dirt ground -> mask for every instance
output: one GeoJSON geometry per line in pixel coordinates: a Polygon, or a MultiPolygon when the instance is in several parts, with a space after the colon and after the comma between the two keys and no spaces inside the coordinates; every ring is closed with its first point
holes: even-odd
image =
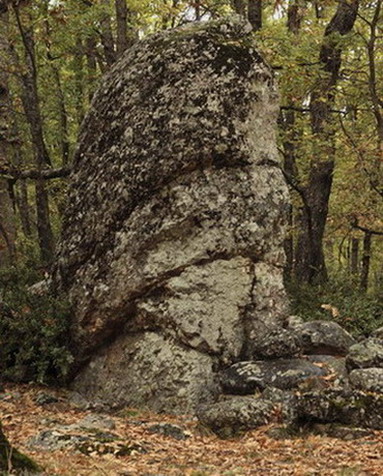
{"type": "Polygon", "coordinates": [[[276,440],[266,435],[270,427],[263,427],[236,439],[222,440],[200,428],[195,420],[187,416],[179,417],[160,415],[129,409],[125,409],[116,415],[108,415],[115,421],[116,427],[113,431],[124,443],[133,449],[128,455],[120,456],[112,453],[100,454],[96,451],[86,455],[74,450],[49,451],[32,449],[28,444],[28,440],[43,430],[54,429],[55,425],[72,424],[94,411],[81,411],[68,403],[67,392],[62,390],[54,390],[34,385],[8,385],[0,396],[0,419],[6,434],[13,445],[35,459],[45,470],[44,475],[78,476],[82,475],[139,476],[187,475],[194,476],[279,475],[316,475],[327,476],[383,475],[383,432],[373,432],[367,437],[350,441],[312,435],[300,438],[276,440]],[[148,432],[149,425],[160,422],[180,425],[190,436],[185,440],[177,440],[171,437],[148,432]],[[59,402],[41,405],[35,403],[36,396],[42,391],[58,397],[59,402]]]}

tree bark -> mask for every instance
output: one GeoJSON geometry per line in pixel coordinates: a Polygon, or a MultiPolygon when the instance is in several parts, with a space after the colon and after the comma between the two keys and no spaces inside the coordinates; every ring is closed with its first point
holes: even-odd
{"type": "Polygon", "coordinates": [[[363,243],[363,251],[361,265],[361,270],[360,287],[363,291],[367,291],[368,287],[369,275],[371,255],[371,251],[372,233],[370,232],[365,232],[363,243]]]}
{"type": "Polygon", "coordinates": [[[246,17],[246,4],[247,0],[232,0],[232,6],[235,12],[239,15],[244,18],[246,17]]]}
{"type": "MultiPolygon", "coordinates": [[[[0,267],[6,266],[10,265],[16,256],[16,232],[14,210],[10,194],[10,186],[8,180],[0,178],[0,267]]],[[[9,163],[10,150],[9,143],[9,135],[11,131],[9,130],[10,120],[10,104],[8,84],[8,76],[6,72],[6,68],[0,70],[0,163],[6,164],[9,163]]],[[[3,64],[7,64],[9,46],[7,39],[7,33],[8,15],[6,11],[0,17],[0,23],[1,27],[0,34],[0,59],[3,64]]]]}
{"type": "Polygon", "coordinates": [[[101,28],[100,35],[101,42],[104,50],[105,61],[108,66],[109,67],[113,65],[117,58],[115,47],[115,42],[113,34],[110,15],[108,11],[110,6],[110,0],[102,0],[102,2],[106,7],[105,11],[102,16],[100,23],[101,28]]]}
{"type": "Polygon", "coordinates": [[[334,134],[334,127],[332,123],[331,114],[335,99],[335,88],[338,80],[341,63],[341,55],[342,51],[339,40],[339,36],[344,36],[352,30],[356,19],[360,0],[340,0],[335,14],[326,28],[320,52],[320,61],[323,73],[311,95],[310,106],[311,127],[314,138],[313,157],[307,184],[303,189],[305,205],[300,212],[300,224],[296,252],[296,277],[299,281],[313,284],[327,281],[327,272],[323,249],[323,239],[328,211],[328,203],[332,185],[335,155],[334,134]]]}
{"type": "Polygon", "coordinates": [[[126,0],[115,0],[116,19],[117,27],[117,39],[116,41],[117,57],[120,57],[123,53],[129,46],[128,31],[128,27],[127,23],[128,19],[128,11],[127,4],[126,0]]]}
{"type": "MultiPolygon", "coordinates": [[[[296,164],[296,153],[297,133],[295,103],[293,97],[287,97],[287,108],[280,110],[280,123],[283,134],[283,143],[284,157],[283,168],[286,179],[291,188],[300,192],[300,188],[298,170],[296,164]]],[[[294,210],[292,204],[290,207],[288,217],[289,232],[284,243],[284,247],[286,256],[285,279],[291,279],[293,275],[295,256],[293,231],[294,225],[294,210]]],[[[287,15],[287,27],[289,32],[298,35],[301,23],[300,6],[301,0],[290,0],[287,15]]]]}
{"type": "Polygon", "coordinates": [[[80,126],[84,118],[85,114],[85,92],[84,94],[85,86],[84,61],[84,50],[85,50],[82,39],[79,36],[76,40],[76,45],[74,55],[74,63],[75,85],[75,101],[76,113],[77,125],[80,126]]]}
{"type": "Polygon", "coordinates": [[[351,242],[351,254],[350,269],[351,273],[354,277],[358,275],[359,267],[359,239],[354,237],[352,237],[351,242]]]}
{"type": "Polygon", "coordinates": [[[94,36],[89,36],[86,41],[86,48],[87,70],[88,97],[90,103],[96,88],[97,65],[96,41],[94,36]]]}
{"type": "Polygon", "coordinates": [[[134,17],[134,12],[127,8],[127,0],[115,0],[116,19],[117,27],[117,33],[116,46],[117,58],[118,58],[139,39],[136,31],[133,25],[132,25],[134,17]]]}
{"type": "Polygon", "coordinates": [[[262,0],[248,0],[248,19],[252,26],[254,31],[259,31],[262,27],[262,0]]]}
{"type": "MultiPolygon", "coordinates": [[[[30,127],[34,150],[37,169],[41,171],[45,165],[51,166],[51,162],[45,142],[43,131],[43,123],[40,108],[40,101],[37,84],[37,72],[33,31],[33,19],[30,17],[30,26],[26,29],[22,22],[18,6],[14,4],[14,10],[19,31],[23,42],[25,57],[25,62],[24,71],[21,75],[23,88],[22,93],[22,101],[24,110],[30,127]]],[[[50,215],[48,193],[43,180],[37,180],[35,186],[36,204],[37,226],[38,236],[42,261],[46,264],[50,263],[54,256],[54,239],[50,219],[50,215]]]]}
{"type": "Polygon", "coordinates": [[[300,31],[301,23],[303,18],[302,11],[302,0],[290,0],[289,2],[287,14],[287,27],[290,32],[296,34],[300,31]]]}
{"type": "Polygon", "coordinates": [[[69,163],[70,146],[69,142],[68,121],[68,117],[66,107],[64,94],[62,86],[60,70],[55,63],[55,59],[51,50],[51,28],[49,22],[49,16],[48,3],[44,3],[44,13],[45,17],[44,21],[45,25],[45,40],[47,52],[47,58],[50,63],[56,88],[56,94],[58,106],[58,112],[60,127],[60,142],[62,158],[62,166],[64,167],[69,163]]]}

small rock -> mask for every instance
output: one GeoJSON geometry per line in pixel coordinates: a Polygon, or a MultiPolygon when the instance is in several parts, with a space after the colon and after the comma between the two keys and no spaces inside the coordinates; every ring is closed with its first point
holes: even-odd
{"type": "Polygon", "coordinates": [[[43,392],[39,392],[34,399],[35,403],[39,405],[45,405],[49,404],[56,403],[59,401],[58,398],[53,395],[43,392]]]}
{"type": "Polygon", "coordinates": [[[41,296],[47,294],[48,294],[49,291],[52,283],[51,278],[48,277],[28,287],[28,290],[30,294],[41,296]]]}
{"type": "Polygon", "coordinates": [[[37,448],[42,450],[51,451],[58,450],[66,448],[74,447],[78,444],[81,444],[89,440],[89,438],[83,435],[76,435],[64,433],[55,429],[53,430],[45,430],[41,432],[37,435],[29,439],[28,444],[31,448],[37,448]]]}
{"type": "Polygon", "coordinates": [[[304,351],[308,354],[343,355],[346,355],[350,348],[356,341],[350,334],[335,322],[320,320],[315,320],[301,324],[293,325],[291,329],[294,331],[304,351]]]}
{"type": "Polygon", "coordinates": [[[303,324],[304,322],[302,318],[298,316],[294,315],[287,317],[287,327],[290,328],[294,328],[295,326],[303,324]]]}
{"type": "Polygon", "coordinates": [[[352,387],[365,391],[369,391],[374,392],[383,393],[383,368],[369,368],[367,369],[356,369],[350,372],[349,377],[350,382],[352,387]]]}
{"type": "Polygon", "coordinates": [[[113,419],[100,415],[94,414],[90,414],[85,417],[69,427],[72,429],[88,429],[107,430],[111,430],[115,429],[115,423],[113,419]]]}
{"type": "Polygon", "coordinates": [[[269,422],[272,416],[274,405],[269,401],[259,398],[246,396],[232,398],[202,407],[197,411],[197,417],[201,424],[207,427],[222,438],[229,438],[237,435],[244,431],[254,429],[269,422]]]}
{"type": "Polygon", "coordinates": [[[377,367],[383,367],[383,340],[376,338],[368,338],[359,343],[356,344],[351,347],[348,354],[346,358],[346,365],[349,370],[354,369],[368,368],[377,367]]]}
{"type": "Polygon", "coordinates": [[[316,434],[329,437],[342,439],[343,440],[348,441],[366,437],[371,435],[372,431],[368,429],[364,428],[348,426],[336,424],[323,424],[317,423],[312,426],[311,431],[316,434]]]}
{"type": "Polygon", "coordinates": [[[184,440],[190,437],[190,435],[186,433],[182,428],[177,425],[166,423],[158,423],[151,426],[147,428],[149,432],[154,433],[163,434],[161,435],[169,436],[177,440],[184,440]]]}
{"type": "Polygon", "coordinates": [[[296,396],[293,392],[289,391],[282,390],[275,387],[267,387],[262,394],[262,398],[273,403],[276,409],[279,413],[279,419],[284,422],[289,423],[294,422],[296,418],[295,403],[296,405],[296,396]]]}
{"type": "Polygon", "coordinates": [[[35,449],[49,451],[68,449],[73,450],[88,455],[93,455],[97,454],[101,455],[108,454],[112,454],[116,457],[129,455],[135,453],[146,453],[147,451],[141,444],[129,442],[129,443],[122,442],[118,436],[108,432],[100,432],[88,434],[69,433],[68,430],[73,429],[70,425],[60,427],[60,430],[45,430],[29,440],[28,445],[35,449]]]}
{"type": "Polygon", "coordinates": [[[271,330],[261,335],[251,343],[252,354],[253,358],[266,359],[286,358],[291,357],[299,353],[301,350],[297,336],[290,330],[279,327],[271,330]]]}
{"type": "Polygon", "coordinates": [[[272,361],[254,361],[240,362],[233,365],[223,373],[221,381],[223,387],[226,393],[239,394],[250,394],[257,390],[263,390],[267,387],[271,386],[286,390],[291,389],[298,386],[303,380],[314,377],[326,376],[326,371],[320,367],[303,359],[281,359],[272,361]]]}
{"type": "Polygon", "coordinates": [[[383,396],[378,394],[367,394],[363,392],[355,390],[331,390],[333,389],[320,392],[310,392],[302,394],[298,396],[296,405],[297,413],[297,419],[301,424],[307,422],[330,423],[339,423],[347,425],[358,426],[375,429],[383,429],[383,396]]]}
{"type": "Polygon", "coordinates": [[[377,338],[378,339],[382,339],[383,341],[383,326],[381,327],[372,332],[371,337],[377,338]]]}
{"type": "Polygon", "coordinates": [[[87,399],[83,397],[80,393],[74,391],[72,392],[71,392],[68,398],[69,403],[73,406],[81,410],[88,410],[91,406],[91,405],[87,399]]]}

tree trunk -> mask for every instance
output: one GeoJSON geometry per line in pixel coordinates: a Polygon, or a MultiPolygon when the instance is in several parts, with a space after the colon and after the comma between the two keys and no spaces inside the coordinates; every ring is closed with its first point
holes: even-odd
{"type": "Polygon", "coordinates": [[[128,33],[128,27],[127,23],[128,17],[128,10],[126,0],[115,0],[116,19],[117,27],[117,38],[116,42],[117,56],[120,57],[123,53],[129,46],[128,33]]]}
{"type": "Polygon", "coordinates": [[[287,26],[289,31],[295,34],[299,32],[303,16],[302,15],[302,0],[290,0],[289,2],[287,14],[287,26]]]}
{"type": "Polygon", "coordinates": [[[361,266],[361,270],[360,287],[363,291],[367,291],[368,287],[369,275],[371,255],[371,251],[372,233],[370,232],[365,232],[363,243],[363,250],[361,266]]]}
{"type": "Polygon", "coordinates": [[[84,94],[85,86],[84,61],[84,51],[85,49],[81,38],[79,36],[76,40],[76,44],[74,56],[74,63],[75,85],[75,99],[76,117],[78,126],[80,127],[85,115],[85,92],[84,94]]]}
{"type": "MultiPolygon", "coordinates": [[[[288,109],[280,112],[280,123],[283,134],[283,155],[284,157],[283,168],[286,179],[291,188],[299,192],[299,183],[298,170],[296,164],[296,150],[297,136],[296,115],[294,109],[295,103],[294,98],[287,96],[288,109]]],[[[293,228],[294,228],[294,210],[292,204],[290,207],[288,217],[289,232],[284,242],[284,246],[286,257],[285,278],[290,280],[293,276],[294,264],[295,260],[293,228]]],[[[288,12],[287,27],[289,32],[298,35],[300,28],[300,14],[299,5],[301,0],[293,0],[289,2],[288,12]]]]}
{"type": "Polygon", "coordinates": [[[101,18],[100,23],[101,29],[100,36],[102,45],[104,50],[104,54],[106,63],[109,67],[116,61],[117,57],[115,49],[115,43],[113,35],[110,15],[108,11],[110,6],[110,0],[102,0],[102,3],[105,5],[106,9],[101,18]]]}
{"type": "Polygon", "coordinates": [[[68,166],[70,149],[68,127],[68,118],[66,109],[64,93],[61,82],[60,71],[55,62],[56,60],[51,50],[51,29],[49,21],[49,14],[48,3],[44,3],[44,13],[45,17],[44,21],[45,25],[45,38],[47,58],[50,63],[53,75],[54,81],[56,84],[56,94],[58,105],[58,112],[60,127],[60,142],[62,157],[62,167],[68,166]]]}
{"type": "Polygon", "coordinates": [[[244,18],[246,17],[246,0],[232,0],[232,6],[235,12],[239,15],[244,18]]]}
{"type": "MultiPolygon", "coordinates": [[[[16,234],[14,210],[10,194],[10,188],[8,180],[0,178],[0,267],[6,266],[10,265],[15,258],[16,254],[16,234]]],[[[9,137],[10,133],[9,126],[11,121],[9,119],[10,103],[8,85],[8,76],[6,72],[6,68],[0,70],[0,163],[6,168],[9,164],[9,137]]],[[[7,64],[8,51],[9,47],[7,39],[7,13],[3,13],[0,17],[0,56],[1,64],[7,64]]]]}
{"type": "Polygon", "coordinates": [[[350,269],[351,273],[354,277],[358,275],[359,267],[359,239],[353,237],[351,240],[351,252],[350,269]]]}
{"type": "Polygon", "coordinates": [[[248,0],[248,19],[252,26],[254,31],[259,31],[262,27],[262,0],[248,0]]]}
{"type": "Polygon", "coordinates": [[[332,123],[331,112],[335,99],[335,89],[338,79],[341,62],[341,45],[339,41],[339,36],[344,36],[352,30],[358,13],[359,0],[353,0],[349,3],[345,0],[341,0],[335,14],[327,26],[323,40],[319,58],[322,66],[323,73],[311,95],[310,108],[311,126],[314,138],[313,145],[312,159],[308,181],[303,191],[305,205],[301,210],[299,219],[300,223],[296,254],[296,277],[299,282],[313,283],[320,283],[327,280],[327,273],[323,249],[323,239],[328,211],[328,203],[332,185],[335,158],[334,127],[332,123]]]}
{"type": "Polygon", "coordinates": [[[134,13],[128,9],[126,0],[115,0],[116,19],[117,27],[117,37],[116,41],[117,59],[121,56],[125,50],[129,48],[137,41],[138,37],[136,32],[132,24],[134,13]]]}
{"type": "MultiPolygon", "coordinates": [[[[43,123],[40,108],[40,102],[37,85],[37,74],[34,39],[33,32],[33,27],[24,28],[18,7],[14,5],[14,9],[20,34],[23,42],[25,57],[24,73],[21,74],[23,90],[22,91],[22,97],[23,107],[30,127],[34,150],[37,169],[40,171],[47,166],[51,166],[51,162],[45,142],[43,132],[43,123]]],[[[48,195],[44,181],[41,180],[36,182],[35,190],[36,192],[36,205],[37,227],[41,256],[44,263],[48,264],[52,261],[54,254],[54,242],[52,227],[51,229],[48,195]]],[[[30,17],[30,25],[33,25],[33,19],[30,17]]]]}
{"type": "Polygon", "coordinates": [[[97,66],[96,41],[94,36],[89,36],[86,41],[86,48],[87,70],[87,74],[88,96],[89,102],[91,101],[96,88],[97,66]]]}

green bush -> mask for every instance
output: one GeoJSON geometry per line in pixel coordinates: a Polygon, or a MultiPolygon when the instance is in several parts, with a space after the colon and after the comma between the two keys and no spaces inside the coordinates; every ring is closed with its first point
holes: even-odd
{"type": "Polygon", "coordinates": [[[287,283],[287,288],[290,298],[292,314],[298,315],[305,320],[324,319],[335,321],[355,336],[368,336],[373,331],[379,327],[383,326],[383,301],[381,297],[378,293],[367,294],[359,289],[360,288],[347,277],[340,276],[321,286],[302,285],[297,283],[287,283]]]}
{"type": "Polygon", "coordinates": [[[70,365],[73,359],[68,349],[69,321],[70,311],[68,303],[49,294],[37,295],[28,291],[28,286],[39,277],[37,273],[24,269],[20,271],[12,269],[0,272],[0,290],[2,294],[0,304],[0,372],[3,378],[18,381],[35,381],[41,383],[53,383],[65,380],[70,365]]]}

